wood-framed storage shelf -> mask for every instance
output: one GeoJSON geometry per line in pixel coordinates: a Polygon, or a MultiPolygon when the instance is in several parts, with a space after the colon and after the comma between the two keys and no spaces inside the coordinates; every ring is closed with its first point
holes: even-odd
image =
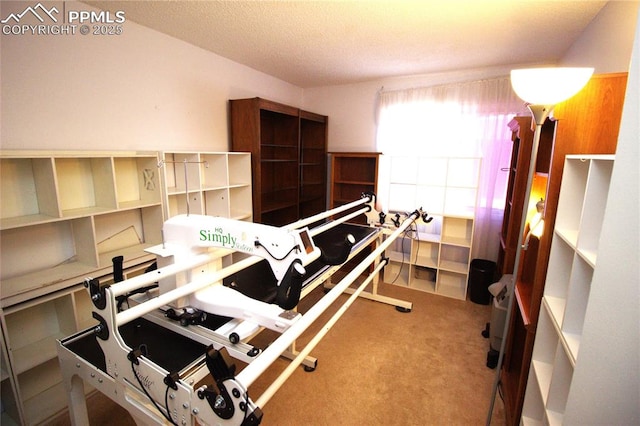
{"type": "MultiPolygon", "coordinates": [[[[332,208],[336,208],[354,201],[360,199],[363,193],[372,193],[377,195],[377,190],[378,170],[380,153],[372,152],[329,152],[330,170],[330,181],[329,204],[332,208]]],[[[365,218],[353,218],[352,222],[365,224],[365,218]]]]}
{"type": "Polygon", "coordinates": [[[306,111],[300,111],[300,190],[299,201],[300,217],[308,217],[326,210],[327,200],[327,140],[328,136],[327,117],[306,111]]]}
{"type": "Polygon", "coordinates": [[[522,212],[525,202],[532,208],[539,199],[544,197],[550,166],[551,155],[555,136],[556,122],[550,119],[543,123],[536,161],[532,191],[529,199],[525,199],[525,187],[527,182],[533,143],[533,131],[531,126],[532,120],[530,116],[515,116],[508,125],[512,133],[512,150],[510,166],[508,170],[509,176],[505,202],[503,223],[500,235],[500,243],[497,267],[501,274],[513,274],[521,221],[522,212]]]}
{"type": "Polygon", "coordinates": [[[579,354],[586,312],[590,302],[591,284],[597,261],[597,250],[614,160],[612,155],[581,156],[571,155],[566,157],[546,280],[532,357],[532,362],[523,409],[522,424],[562,424],[569,397],[574,391],[571,387],[574,369],[580,361],[579,354]]]}
{"type": "Polygon", "coordinates": [[[332,189],[331,193],[332,207],[334,208],[353,201],[359,199],[363,193],[370,192],[374,193],[377,186],[378,153],[331,153],[332,171],[332,189]]]}
{"type": "Polygon", "coordinates": [[[233,151],[246,152],[251,153],[253,177],[253,218],[255,222],[279,226],[294,222],[303,217],[308,217],[326,210],[326,175],[327,117],[290,106],[259,98],[230,100],[231,138],[233,151]]]}

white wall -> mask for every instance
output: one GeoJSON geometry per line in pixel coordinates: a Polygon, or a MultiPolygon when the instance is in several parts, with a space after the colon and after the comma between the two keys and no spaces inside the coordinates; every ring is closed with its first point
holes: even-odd
{"type": "Polygon", "coordinates": [[[611,73],[627,71],[631,56],[634,39],[639,2],[635,1],[610,1],[602,10],[563,57],[561,64],[567,66],[595,66],[595,73],[611,73]]]}
{"type": "MultiPolygon", "coordinates": [[[[358,150],[363,151],[376,151],[375,138],[376,132],[375,113],[377,93],[383,86],[385,90],[395,90],[414,87],[420,87],[508,75],[510,70],[521,65],[511,64],[503,67],[469,70],[450,73],[393,78],[351,85],[312,88],[305,90],[303,104],[306,109],[330,115],[329,134],[329,150],[338,151],[358,150]]],[[[566,55],[565,63],[594,66],[597,73],[627,72],[635,30],[635,17],[639,2],[626,2],[620,1],[608,3],[566,55]]]]}
{"type": "MultiPolygon", "coordinates": [[[[304,90],[160,33],[127,21],[123,35],[107,37],[93,36],[44,36],[2,35],[0,40],[1,74],[1,97],[0,148],[7,149],[194,149],[228,150],[227,99],[258,96],[329,115],[329,150],[375,150],[375,115],[377,92],[383,87],[390,90],[507,75],[514,65],[449,73],[394,78],[352,85],[324,87],[304,90]]],[[[574,62],[579,58],[598,60],[597,72],[627,71],[634,23],[629,24],[630,8],[637,8],[637,2],[610,2],[567,55],[567,61],[574,62]]],[[[0,16],[6,17],[11,7],[20,11],[34,2],[0,2],[0,16]]],[[[65,2],[66,9],[88,7],[74,2],[65,2]]]]}
{"type": "MultiPolygon", "coordinates": [[[[0,47],[1,61],[1,101],[2,109],[0,145],[2,149],[64,149],[151,150],[174,149],[228,150],[228,99],[258,96],[292,105],[301,105],[302,89],[191,45],[128,21],[123,24],[123,34],[110,36],[82,35],[2,35],[0,47]]],[[[0,16],[5,17],[11,12],[20,12],[34,1],[2,3],[0,16]]],[[[87,5],[67,1],[64,6],[68,10],[89,10],[87,5]]]]}

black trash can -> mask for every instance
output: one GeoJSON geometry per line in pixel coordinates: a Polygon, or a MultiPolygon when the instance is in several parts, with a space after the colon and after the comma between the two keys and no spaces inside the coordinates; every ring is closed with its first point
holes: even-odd
{"type": "Polygon", "coordinates": [[[473,259],[471,263],[468,282],[470,300],[475,303],[486,305],[490,304],[491,300],[491,295],[487,288],[495,281],[496,263],[492,261],[481,259],[473,259]]]}

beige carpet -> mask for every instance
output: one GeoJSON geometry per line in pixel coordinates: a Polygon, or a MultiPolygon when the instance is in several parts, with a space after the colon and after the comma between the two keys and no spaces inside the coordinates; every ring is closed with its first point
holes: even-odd
{"type": "MultiPolygon", "coordinates": [[[[413,302],[413,312],[401,313],[391,306],[366,300],[357,300],[311,354],[319,359],[315,372],[296,371],[264,408],[264,425],[333,425],[337,424],[362,425],[422,425],[435,424],[480,425],[485,424],[495,372],[485,366],[488,341],[480,335],[490,316],[490,307],[383,284],[379,287],[382,294],[413,302]]],[[[250,394],[254,399],[287,364],[283,359],[250,388],[250,394]]],[[[498,403],[494,425],[504,425],[502,404],[498,403]]],[[[319,329],[339,306],[338,301],[336,307],[319,319],[314,329],[319,329]]],[[[301,311],[316,298],[323,294],[317,291],[302,302],[301,311]]],[[[313,336],[310,329],[298,342],[299,349],[313,336]]]]}
{"type": "MultiPolygon", "coordinates": [[[[398,312],[393,306],[361,299],[356,301],[311,354],[319,360],[315,372],[306,372],[300,367],[264,407],[263,425],[485,425],[495,372],[485,366],[489,342],[480,335],[490,317],[490,307],[384,284],[380,285],[381,294],[413,302],[413,310],[409,313],[398,312]]],[[[120,409],[103,396],[93,396],[88,402],[92,425],[126,424],[121,414],[113,416],[120,409]]],[[[254,401],[288,363],[279,359],[250,389],[250,395],[254,401]]],[[[299,349],[313,337],[314,331],[319,329],[348,296],[344,295],[297,341],[299,349]]],[[[491,425],[505,425],[503,406],[498,397],[491,425]]],[[[301,313],[324,293],[320,287],[299,304],[301,313]]],[[[268,331],[254,339],[254,345],[263,347],[270,338],[268,331]]],[[[55,425],[70,424],[67,417],[56,420],[55,425]]]]}

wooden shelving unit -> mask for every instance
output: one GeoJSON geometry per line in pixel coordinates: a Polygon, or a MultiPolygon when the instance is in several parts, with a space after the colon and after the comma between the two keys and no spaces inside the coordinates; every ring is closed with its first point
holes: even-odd
{"type": "MultiPolygon", "coordinates": [[[[377,195],[377,187],[379,160],[380,153],[371,152],[329,152],[330,170],[330,183],[329,204],[331,208],[336,208],[354,201],[360,199],[363,193],[373,193],[377,195]]],[[[365,224],[366,220],[359,217],[351,220],[354,223],[365,224]]]]}
{"type": "Polygon", "coordinates": [[[230,100],[231,130],[232,151],[251,152],[253,175],[253,218],[255,222],[281,226],[325,210],[326,202],[326,167],[327,117],[301,110],[297,108],[258,98],[230,100]]]}
{"type": "Polygon", "coordinates": [[[569,395],[580,391],[572,388],[573,371],[579,361],[579,353],[586,311],[590,301],[591,282],[597,263],[598,244],[614,160],[614,156],[567,156],[565,164],[551,251],[541,312],[534,347],[522,418],[522,424],[562,424],[569,395]]]}
{"type": "Polygon", "coordinates": [[[327,140],[328,136],[327,117],[306,111],[300,111],[300,182],[299,213],[300,217],[308,217],[326,210],[327,202],[327,140]]]}
{"type": "Polygon", "coordinates": [[[384,281],[462,300],[466,300],[468,279],[475,222],[475,210],[481,162],[480,158],[440,158],[392,157],[388,163],[390,167],[389,211],[410,212],[422,206],[434,219],[429,225],[416,221],[416,229],[405,238],[398,239],[389,251],[390,264],[385,267],[384,281]]]}
{"type": "Polygon", "coordinates": [[[545,195],[555,132],[556,121],[546,120],[543,126],[536,161],[536,166],[531,198],[525,200],[525,191],[532,152],[533,134],[531,127],[531,116],[517,116],[510,121],[509,126],[512,133],[512,152],[505,203],[503,223],[500,236],[500,243],[497,267],[501,274],[513,274],[523,207],[525,202],[530,206],[529,210],[534,211],[535,203],[545,195]]]}

